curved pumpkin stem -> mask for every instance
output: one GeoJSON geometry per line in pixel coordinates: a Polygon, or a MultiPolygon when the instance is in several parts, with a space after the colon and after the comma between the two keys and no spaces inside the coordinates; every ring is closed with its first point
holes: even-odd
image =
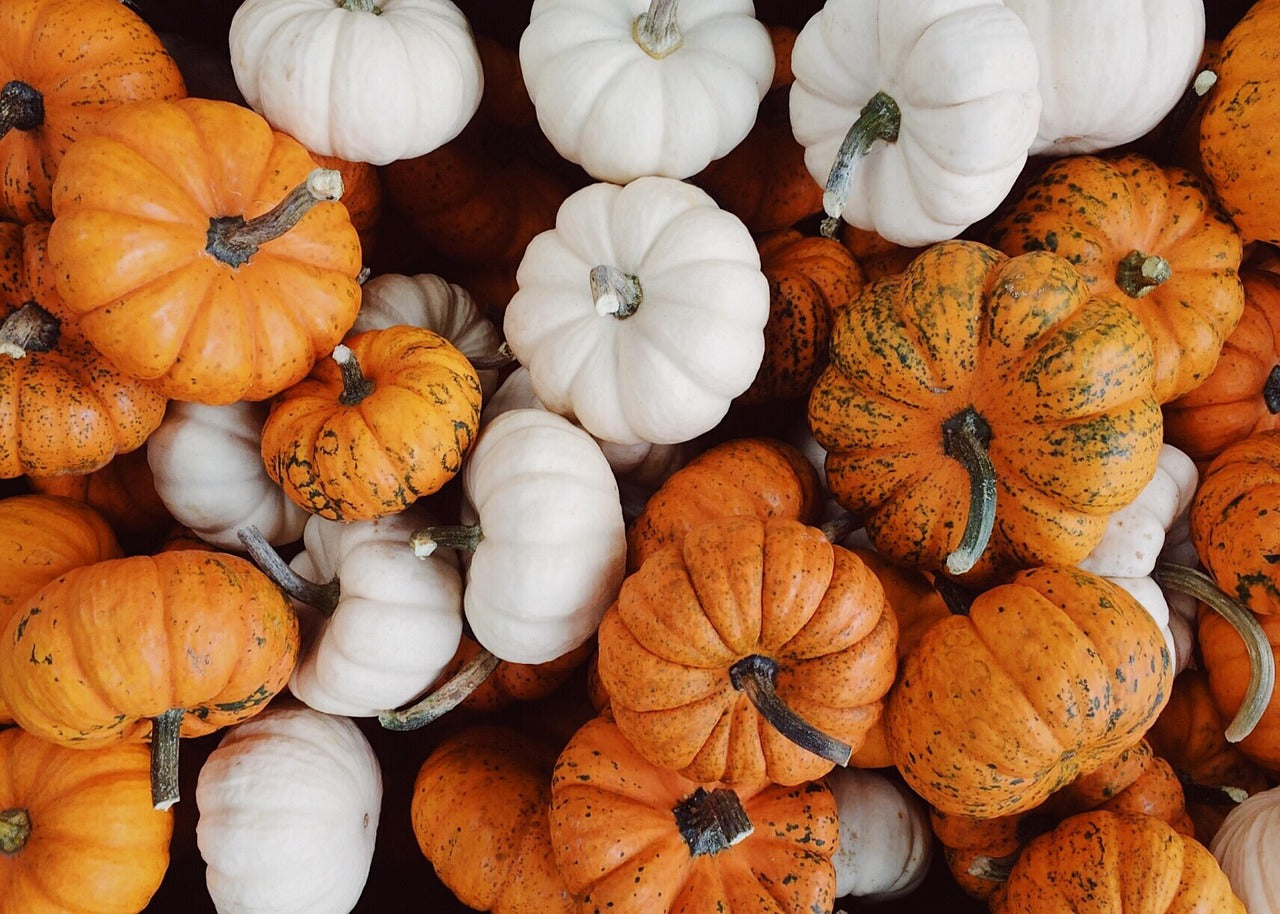
{"type": "Polygon", "coordinates": [[[179,800],[178,764],[180,734],[184,712],[183,708],[174,708],[166,711],[152,719],[150,775],[153,806],[157,810],[167,810],[179,800]]]}
{"type": "Polygon", "coordinates": [[[944,452],[963,465],[970,479],[970,505],[965,527],[960,544],[946,559],[946,570],[953,575],[961,575],[972,569],[989,543],[994,527],[996,513],[997,485],[995,470],[987,453],[987,446],[991,438],[991,430],[985,420],[970,406],[943,423],[944,452]]]}
{"type": "Polygon", "coordinates": [[[417,558],[427,558],[438,548],[449,548],[469,552],[474,551],[483,539],[483,533],[479,525],[438,525],[412,532],[409,541],[410,546],[417,558]]]}
{"type": "Polygon", "coordinates": [[[625,319],[635,312],[643,300],[643,293],[638,278],[633,275],[623,273],[619,268],[609,265],[599,265],[592,268],[589,275],[591,292],[597,313],[602,316],[613,316],[618,319],[625,319]]]}
{"type": "Polygon", "coordinates": [[[31,822],[29,814],[26,809],[18,808],[11,808],[0,811],[0,854],[13,855],[22,850],[31,832],[31,822]]]}
{"type": "Polygon", "coordinates": [[[375,382],[364,374],[354,353],[346,345],[338,344],[334,349],[331,356],[340,369],[343,386],[337,400],[342,406],[349,407],[356,406],[373,393],[376,388],[375,382]]]}
{"type": "Polygon", "coordinates": [[[1179,781],[1186,799],[1208,805],[1238,805],[1246,800],[1249,795],[1247,791],[1237,786],[1222,784],[1202,784],[1183,771],[1175,770],[1175,774],[1179,781]]]}
{"type": "Polygon", "coordinates": [[[839,227],[839,221],[849,197],[854,167],[869,151],[876,140],[895,142],[898,136],[901,120],[901,112],[895,100],[882,91],[878,91],[867,102],[845,136],[824,186],[823,207],[827,217],[821,224],[821,234],[829,238],[834,238],[839,227]]]}
{"type": "Polygon", "coordinates": [[[1229,742],[1239,742],[1252,732],[1268,708],[1275,686],[1275,659],[1265,632],[1254,616],[1242,603],[1221,590],[1211,578],[1199,571],[1175,563],[1157,562],[1151,576],[1160,585],[1196,598],[1207,605],[1233,627],[1244,643],[1250,664],[1250,678],[1241,706],[1224,733],[1229,742]]]}
{"type": "Polygon", "coordinates": [[[1115,280],[1117,285],[1126,295],[1135,298],[1142,297],[1148,294],[1157,286],[1165,282],[1172,277],[1172,268],[1166,259],[1159,255],[1147,255],[1135,249],[1118,263],[1115,280]]]}
{"type": "Polygon", "coordinates": [[[740,659],[730,667],[729,674],[733,687],[744,693],[764,719],[782,735],[805,750],[841,766],[847,765],[852,754],[851,746],[820,731],[795,713],[776,693],[777,663],[765,655],[753,654],[740,659]]]}
{"type": "Polygon", "coordinates": [[[237,536],[251,559],[267,576],[291,598],[315,608],[328,615],[336,609],[340,594],[339,580],[335,578],[325,584],[316,583],[297,574],[284,560],[254,524],[237,529],[237,536]]]}
{"type": "Polygon", "coordinates": [[[34,301],[28,301],[15,311],[9,314],[0,325],[0,354],[14,358],[23,358],[28,352],[48,352],[56,346],[60,336],[61,324],[58,318],[34,301]]]}
{"type": "Polygon", "coordinates": [[[1262,396],[1267,409],[1273,415],[1280,414],[1280,363],[1271,368],[1263,387],[1262,396]]]}
{"type": "Polygon", "coordinates": [[[468,357],[472,367],[478,371],[500,369],[515,362],[516,358],[508,342],[503,341],[494,353],[482,356],[468,357]]]}
{"type": "Polygon", "coordinates": [[[739,797],[732,789],[721,787],[709,791],[700,785],[673,809],[677,827],[689,850],[691,857],[714,854],[727,849],[749,836],[754,830],[754,826],[741,804],[739,797]]]}
{"type": "Polygon", "coordinates": [[[42,95],[39,90],[24,82],[17,80],[11,80],[0,89],[0,138],[4,137],[11,129],[31,130],[44,124],[45,114],[42,95]]]}
{"type": "Polygon", "coordinates": [[[479,687],[498,666],[500,659],[482,647],[457,673],[440,687],[406,709],[385,711],[378,715],[379,724],[387,730],[402,731],[415,730],[432,722],[454,708],[479,687]]]}
{"type": "Polygon", "coordinates": [[[206,239],[206,252],[227,265],[237,268],[250,260],[260,246],[283,235],[319,202],[331,202],[340,199],[344,191],[341,173],[332,169],[318,168],[309,173],[305,181],[296,187],[279,203],[269,211],[248,221],[241,215],[211,217],[206,239]]]}
{"type": "Polygon", "coordinates": [[[651,0],[648,10],[640,15],[634,20],[632,29],[633,39],[648,55],[656,59],[662,59],[679,48],[684,41],[676,19],[678,0],[651,0]]]}

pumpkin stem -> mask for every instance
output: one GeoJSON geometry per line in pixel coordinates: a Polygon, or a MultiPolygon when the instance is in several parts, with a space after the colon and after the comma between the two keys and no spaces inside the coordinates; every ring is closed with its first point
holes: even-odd
{"type": "Polygon", "coordinates": [[[598,314],[602,316],[611,315],[619,319],[625,319],[636,311],[643,298],[643,294],[638,278],[632,275],[624,273],[616,267],[607,265],[599,265],[591,269],[589,276],[592,297],[598,314]]]}
{"type": "Polygon", "coordinates": [[[472,367],[478,371],[499,369],[515,362],[516,358],[508,342],[504,340],[493,354],[469,358],[472,367]]]}
{"type": "Polygon", "coordinates": [[[240,215],[211,217],[206,237],[206,252],[235,269],[248,262],[261,245],[280,237],[295,225],[316,203],[336,201],[342,196],[344,189],[340,171],[318,168],[309,173],[305,181],[296,187],[271,210],[249,220],[240,215]]]}
{"type": "Polygon", "coordinates": [[[364,375],[354,353],[346,345],[338,344],[332,352],[332,358],[339,365],[343,386],[337,400],[342,406],[349,407],[356,406],[373,393],[376,388],[375,382],[364,375]]]}
{"type": "Polygon", "coordinates": [[[1204,603],[1231,625],[1244,642],[1250,664],[1250,679],[1240,708],[1223,734],[1229,742],[1239,742],[1251,733],[1267,710],[1275,685],[1275,660],[1265,632],[1251,612],[1239,601],[1221,590],[1211,578],[1197,570],[1170,562],[1158,562],[1152,572],[1152,577],[1159,585],[1195,598],[1204,603]]]}
{"type": "Polygon", "coordinates": [[[1242,788],[1230,785],[1206,785],[1194,780],[1189,774],[1179,770],[1174,771],[1181,785],[1186,801],[1219,806],[1226,804],[1238,805],[1248,799],[1249,793],[1242,788]]]}
{"type": "Polygon", "coordinates": [[[736,792],[723,786],[709,791],[700,785],[689,795],[681,800],[673,810],[678,829],[688,848],[692,857],[715,854],[731,847],[750,835],[755,830],[736,792]]]}
{"type": "Polygon", "coordinates": [[[735,689],[744,693],[764,719],[782,735],[805,750],[841,766],[847,765],[852,753],[852,747],[822,732],[804,720],[785,704],[776,691],[778,665],[773,659],[759,654],[752,654],[738,660],[729,669],[730,681],[735,689]]]}
{"type": "Polygon", "coordinates": [[[1131,252],[1118,263],[1115,280],[1117,285],[1126,295],[1135,298],[1142,297],[1148,294],[1157,286],[1171,278],[1172,268],[1166,259],[1158,255],[1148,255],[1136,250],[1131,252]]]}
{"type": "Polygon", "coordinates": [[[1276,364],[1270,371],[1263,388],[1262,394],[1265,405],[1271,414],[1280,414],[1280,364],[1276,364]]]}
{"type": "Polygon", "coordinates": [[[971,570],[985,549],[993,532],[996,513],[997,487],[995,471],[987,452],[992,433],[986,421],[971,406],[942,423],[944,452],[963,465],[970,478],[970,504],[965,527],[959,546],[946,558],[946,570],[951,574],[960,575],[971,570]]]}
{"type": "Polygon", "coordinates": [[[825,522],[819,528],[827,540],[835,545],[861,526],[860,520],[853,513],[845,511],[825,522]]]}
{"type": "Polygon", "coordinates": [[[152,799],[154,808],[161,811],[167,810],[179,800],[178,765],[179,741],[184,713],[183,708],[172,708],[152,718],[150,774],[152,799]]]}
{"type": "Polygon", "coordinates": [[[483,539],[483,532],[477,523],[476,525],[437,525],[413,532],[408,540],[416,557],[424,559],[428,557],[438,548],[450,548],[472,553],[483,539]]]}
{"type": "Polygon", "coordinates": [[[975,856],[967,869],[967,874],[982,880],[995,883],[1003,883],[1007,882],[1013,868],[1020,856],[1020,850],[1001,857],[993,857],[982,855],[975,856]]]}
{"type": "Polygon", "coordinates": [[[1210,69],[1205,69],[1196,74],[1191,84],[1191,89],[1197,97],[1202,97],[1206,95],[1218,81],[1218,74],[1210,69]]]}
{"type": "Polygon", "coordinates": [[[933,575],[932,580],[933,587],[941,597],[952,615],[969,616],[976,594],[944,575],[933,575]]]}
{"type": "Polygon", "coordinates": [[[18,80],[11,80],[0,89],[0,138],[6,135],[10,129],[32,130],[44,124],[45,113],[42,95],[39,90],[28,84],[18,80]]]}
{"type": "Polygon", "coordinates": [[[402,710],[387,710],[378,715],[379,724],[386,729],[396,731],[405,731],[418,729],[434,721],[458,705],[487,679],[499,665],[500,659],[482,646],[478,653],[465,663],[453,677],[413,705],[402,710]]]}
{"type": "Polygon", "coordinates": [[[878,91],[867,102],[845,136],[824,186],[823,207],[827,217],[821,224],[821,235],[834,239],[839,227],[839,221],[850,194],[853,170],[859,160],[867,154],[877,138],[894,143],[898,136],[901,120],[901,112],[895,100],[883,91],[878,91]]]}
{"type": "Polygon", "coordinates": [[[683,37],[679,28],[676,15],[679,0],[651,0],[648,10],[642,13],[634,20],[632,32],[634,40],[647,54],[656,59],[662,59],[679,48],[683,42],[683,37]]]}
{"type": "Polygon", "coordinates": [[[48,352],[56,346],[60,336],[61,322],[52,314],[34,301],[28,301],[15,311],[9,314],[0,325],[0,354],[14,358],[23,358],[29,352],[48,352]]]}
{"type": "Polygon", "coordinates": [[[297,574],[271,545],[256,526],[249,525],[237,529],[237,536],[256,565],[282,590],[291,598],[315,608],[329,616],[336,609],[340,593],[339,581],[336,577],[325,584],[316,583],[297,574]]]}
{"type": "Polygon", "coordinates": [[[339,5],[343,9],[354,12],[368,12],[377,15],[381,15],[382,11],[377,4],[377,0],[340,0],[339,5]]]}
{"type": "Polygon", "coordinates": [[[23,849],[31,831],[31,820],[27,810],[20,808],[11,808],[0,811],[0,853],[11,855],[18,853],[23,849]]]}

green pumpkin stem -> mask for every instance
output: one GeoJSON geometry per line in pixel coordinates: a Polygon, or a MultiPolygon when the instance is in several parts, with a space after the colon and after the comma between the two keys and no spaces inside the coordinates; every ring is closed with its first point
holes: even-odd
{"type": "Polygon", "coordinates": [[[1158,562],[1152,573],[1153,579],[1161,586],[1193,597],[1205,604],[1230,624],[1243,641],[1250,663],[1250,678],[1240,707],[1224,734],[1229,743],[1239,742],[1250,734],[1267,711],[1275,686],[1275,658],[1264,630],[1250,611],[1238,600],[1225,593],[1212,579],[1202,572],[1175,563],[1158,562]]]}
{"type": "Polygon", "coordinates": [[[678,0],[651,0],[648,10],[637,17],[633,23],[632,34],[635,41],[648,55],[656,59],[662,59],[678,49],[684,41],[676,19],[678,0]]]}
{"type": "Polygon", "coordinates": [[[608,265],[599,265],[591,269],[589,279],[592,297],[598,314],[602,316],[612,316],[620,320],[629,317],[637,310],[643,299],[643,292],[637,277],[624,273],[616,267],[608,265]]]}
{"type": "Polygon", "coordinates": [[[25,808],[11,808],[0,811],[0,854],[14,855],[22,850],[31,832],[31,822],[29,814],[25,808]]]}
{"type": "Polygon", "coordinates": [[[343,181],[340,172],[330,169],[317,168],[310,172],[304,182],[296,187],[271,210],[247,221],[242,215],[211,217],[206,237],[206,252],[227,265],[237,268],[248,262],[260,246],[283,235],[292,228],[318,203],[339,200],[344,192],[343,181]]]}
{"type": "Polygon", "coordinates": [[[970,482],[970,505],[960,545],[946,557],[946,569],[949,574],[961,575],[971,570],[987,547],[994,528],[996,514],[997,484],[994,467],[986,450],[991,438],[991,430],[985,420],[971,406],[966,409],[944,422],[942,427],[945,454],[960,462],[968,474],[970,482]]]}
{"type": "Polygon", "coordinates": [[[716,854],[731,847],[747,837],[754,831],[754,826],[744,809],[735,790],[723,787],[708,790],[701,786],[681,800],[673,811],[678,830],[689,849],[691,857],[716,854]]]}
{"type": "Polygon", "coordinates": [[[479,525],[437,525],[412,532],[409,542],[414,554],[419,558],[427,558],[438,548],[449,548],[472,553],[483,539],[483,533],[479,525]]]}
{"type": "Polygon", "coordinates": [[[329,615],[336,609],[340,594],[339,581],[336,577],[324,584],[314,582],[299,575],[289,566],[256,526],[248,525],[237,530],[237,536],[251,559],[275,584],[291,598],[329,615]]]}
{"type": "Polygon", "coordinates": [[[1125,294],[1133,298],[1138,298],[1147,295],[1156,287],[1172,277],[1172,268],[1166,259],[1158,255],[1148,255],[1136,250],[1130,253],[1118,263],[1115,280],[1116,284],[1125,294]]]}
{"type": "Polygon", "coordinates": [[[47,352],[55,348],[60,337],[61,323],[59,319],[34,301],[28,301],[15,311],[9,314],[0,325],[0,355],[21,359],[31,352],[47,352]]]}
{"type": "Polygon", "coordinates": [[[346,345],[340,344],[333,349],[332,357],[340,369],[343,386],[337,400],[343,407],[352,407],[359,404],[374,392],[376,388],[375,382],[364,374],[354,353],[346,345]]]}
{"type": "Polygon", "coordinates": [[[901,112],[895,100],[883,91],[877,91],[861,110],[859,116],[850,127],[840,147],[824,186],[823,207],[827,217],[821,224],[821,234],[829,238],[834,237],[850,194],[853,171],[858,162],[869,152],[876,140],[895,142],[898,136],[901,120],[901,112]]]}
{"type": "Polygon", "coordinates": [[[45,113],[42,95],[39,90],[24,82],[17,80],[11,80],[0,89],[0,138],[4,137],[11,129],[26,130],[36,129],[44,123],[45,113]]]}
{"type": "Polygon", "coordinates": [[[366,12],[381,15],[382,11],[376,0],[340,0],[339,5],[344,10],[355,12],[366,12]]]}
{"type": "Polygon", "coordinates": [[[509,344],[504,341],[494,353],[482,356],[468,357],[472,367],[478,371],[500,369],[515,362],[516,358],[509,344]]]}
{"type": "Polygon", "coordinates": [[[778,667],[774,659],[758,654],[752,654],[738,660],[729,669],[730,681],[735,689],[744,693],[764,719],[782,735],[805,750],[841,766],[847,765],[852,753],[851,746],[822,732],[799,716],[781,699],[776,690],[778,667]]]}
{"type": "Polygon", "coordinates": [[[486,649],[480,648],[479,652],[464,664],[453,677],[410,707],[400,710],[383,711],[378,717],[379,723],[386,729],[396,731],[406,731],[418,729],[434,721],[458,705],[487,679],[499,665],[500,659],[486,649]]]}
{"type": "Polygon", "coordinates": [[[183,708],[174,708],[161,713],[152,719],[150,774],[152,802],[156,810],[167,810],[179,800],[178,764],[181,729],[184,712],[183,708]]]}
{"type": "Polygon", "coordinates": [[[1263,387],[1262,396],[1267,409],[1272,415],[1280,414],[1280,364],[1276,364],[1269,372],[1263,387]]]}

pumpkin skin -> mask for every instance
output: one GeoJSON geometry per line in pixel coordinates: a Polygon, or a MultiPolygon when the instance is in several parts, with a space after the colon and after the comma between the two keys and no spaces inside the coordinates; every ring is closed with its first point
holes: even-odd
{"type": "Polygon", "coordinates": [[[1120,301],[1138,316],[1151,339],[1155,357],[1155,394],[1162,404],[1196,387],[1211,374],[1225,341],[1240,320],[1245,297],[1238,273],[1243,247],[1237,230],[1216,209],[1208,192],[1190,172],[1173,166],[1162,168],[1144,156],[1130,155],[1111,160],[1090,156],[1073,156],[1055,161],[1027,187],[990,230],[990,243],[1011,256],[1035,250],[1051,250],[1073,263],[1092,293],[1120,301]],[[1130,260],[1160,257],[1172,273],[1162,282],[1136,276],[1130,260]]]}
{"type": "Polygon", "coordinates": [[[840,838],[833,863],[836,869],[836,892],[838,896],[850,896],[872,902],[888,901],[910,894],[925,880],[931,863],[933,843],[926,810],[918,798],[898,782],[876,772],[836,768],[825,778],[837,801],[840,838]]]}
{"type": "Polygon", "coordinates": [[[318,155],[312,151],[312,157],[321,168],[337,170],[342,176],[344,191],[340,201],[349,214],[352,224],[359,236],[364,260],[368,262],[376,242],[377,230],[382,213],[382,186],[378,168],[366,162],[352,161],[333,156],[318,155]]]}
{"type": "MultiPolygon", "coordinates": [[[[1215,613],[1201,612],[1198,635],[1203,665],[1208,675],[1209,685],[1217,709],[1224,719],[1231,719],[1243,702],[1250,673],[1250,661],[1240,636],[1215,613]]],[[[1280,690],[1275,690],[1258,724],[1249,735],[1234,745],[1248,759],[1272,775],[1280,775],[1280,690]]],[[[1280,657],[1280,612],[1256,616],[1270,644],[1272,654],[1280,657]]]]}
{"type": "Polygon", "coordinates": [[[122,104],[145,99],[180,99],[187,94],[177,66],[154,33],[136,12],[116,0],[13,0],[0,14],[0,87],[16,81],[37,92],[41,108],[40,117],[30,124],[0,125],[0,217],[25,223],[52,219],[51,188],[65,152],[79,137],[96,129],[101,121],[122,104]]]}
{"type": "MultiPolygon", "coordinates": [[[[595,655],[596,643],[591,639],[557,658],[543,663],[528,664],[503,661],[457,706],[479,712],[492,712],[507,707],[516,702],[527,702],[545,698],[557,690],[580,667],[595,655]]],[[[437,687],[456,673],[481,650],[479,643],[464,633],[459,642],[458,648],[437,681],[437,687]]]]}
{"type": "Polygon", "coordinates": [[[552,776],[551,834],[556,861],[569,889],[578,895],[581,912],[610,910],[622,914],[658,914],[677,911],[767,912],[777,914],[833,910],[835,873],[830,859],[837,847],[838,829],[835,798],[821,781],[793,787],[759,784],[735,790],[754,831],[722,851],[692,855],[672,813],[700,787],[712,791],[719,785],[698,783],[647,762],[611,722],[598,717],[581,727],[558,757],[552,776]]]}
{"type": "Polygon", "coordinates": [[[894,562],[939,571],[959,545],[970,511],[969,481],[960,461],[949,456],[946,427],[977,414],[991,431],[987,452],[996,475],[995,526],[968,579],[976,583],[992,580],[999,572],[1053,562],[1072,564],[1085,557],[1103,535],[1109,514],[1132,501],[1155,473],[1162,440],[1160,408],[1152,393],[1153,366],[1150,341],[1136,317],[1107,298],[1091,298],[1084,282],[1066,260],[1044,251],[1011,259],[977,242],[957,241],[933,245],[897,277],[871,284],[838,317],[832,334],[831,359],[809,397],[808,416],[816,443],[826,449],[827,485],[841,505],[864,519],[872,544],[894,562]]]}
{"type": "Polygon", "coordinates": [[[125,373],[153,381],[170,398],[217,404],[265,399],[303,378],[317,359],[330,352],[353,322],[359,303],[360,244],[345,208],[332,202],[317,203],[287,232],[258,246],[252,255],[242,248],[210,254],[210,230],[222,216],[252,219],[276,206],[316,168],[307,150],[248,109],[227,102],[185,99],[175,102],[143,102],[123,108],[69,150],[54,187],[53,206],[57,218],[49,236],[49,257],[57,272],[58,290],[93,345],[125,373]],[[246,256],[250,257],[237,268],[230,261],[246,256]]]}
{"type": "Polygon", "coordinates": [[[148,540],[161,535],[172,525],[173,519],[156,490],[147,457],[147,447],[116,456],[101,469],[85,475],[67,474],[47,477],[28,475],[27,482],[34,491],[41,494],[62,496],[86,503],[102,515],[120,537],[148,540]]]}
{"type": "Polygon", "coordinates": [[[149,784],[149,752],[140,744],[123,744],[83,752],[57,746],[15,727],[0,732],[0,811],[26,810],[32,830],[20,850],[0,852],[0,895],[9,909],[38,914],[134,914],[145,909],[161,882],[169,865],[169,848],[174,826],[173,812],[152,809],[149,784]]]}
{"type": "Polygon", "coordinates": [[[1249,797],[1227,815],[1210,848],[1249,914],[1276,914],[1280,909],[1280,876],[1270,856],[1280,832],[1280,786],[1249,797]]]}

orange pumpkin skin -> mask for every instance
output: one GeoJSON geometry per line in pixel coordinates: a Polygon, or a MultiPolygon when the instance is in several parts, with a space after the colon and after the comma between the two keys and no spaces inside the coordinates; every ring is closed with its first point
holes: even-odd
{"type": "Polygon", "coordinates": [[[760,655],[777,665],[776,690],[781,699],[809,724],[856,749],[882,711],[882,700],[895,675],[897,625],[877,578],[851,553],[830,543],[819,530],[793,520],[740,516],[713,520],[692,529],[680,544],[659,550],[625,580],[616,602],[607,610],[598,631],[598,675],[609,696],[611,711],[620,729],[652,763],[677,770],[692,780],[742,784],[765,779],[781,784],[797,784],[824,776],[835,764],[791,741],[767,722],[734,683],[731,669],[746,658],[760,655]]]}
{"type": "Polygon", "coordinates": [[[152,809],[149,777],[149,751],[140,744],[125,744],[81,752],[57,746],[16,727],[0,732],[0,811],[25,810],[32,829],[24,845],[14,853],[0,853],[0,894],[7,910],[29,914],[134,914],[144,909],[158,888],[168,868],[174,813],[152,809]]]}
{"type": "MultiPolygon", "coordinates": [[[[507,707],[516,702],[534,701],[549,696],[595,653],[595,643],[592,639],[556,659],[540,664],[527,664],[501,661],[491,674],[457,706],[480,712],[492,712],[507,707]]],[[[464,664],[479,652],[480,644],[464,633],[454,657],[441,675],[436,685],[441,684],[459,671],[464,664]]]]}
{"type": "MultiPolygon", "coordinates": [[[[1215,613],[1201,611],[1198,623],[1198,640],[1214,703],[1224,719],[1231,719],[1242,704],[1250,674],[1250,664],[1243,642],[1235,631],[1215,613]]],[[[1258,724],[1250,734],[1235,744],[1236,749],[1248,759],[1272,775],[1280,775],[1280,690],[1275,690],[1258,724]]],[[[1273,655],[1280,661],[1280,614],[1271,613],[1256,617],[1265,633],[1273,655]]]]}
{"type": "Polygon", "coordinates": [[[667,912],[724,912],[730,914],[800,914],[833,910],[836,877],[830,859],[836,848],[838,833],[835,798],[821,780],[792,787],[763,784],[742,787],[734,791],[754,830],[731,847],[694,856],[677,826],[675,812],[700,788],[713,792],[720,784],[701,784],[647,762],[612,723],[598,717],[581,727],[559,756],[552,774],[551,834],[557,862],[568,887],[580,897],[580,912],[610,911],[616,914],[663,914],[667,912]]]}
{"type": "Polygon", "coordinates": [[[151,538],[163,534],[174,522],[156,490],[145,447],[115,457],[101,468],[88,474],[64,474],[56,476],[27,475],[27,482],[35,492],[66,497],[86,503],[104,517],[118,536],[125,538],[136,537],[151,538]]]}
{"type": "Polygon", "coordinates": [[[1070,781],[1105,764],[1138,739],[1166,703],[1172,683],[1172,661],[1158,626],[1138,602],[1112,582],[1070,566],[1052,565],[1026,571],[976,596],[968,616],[952,616],[933,625],[903,662],[887,708],[889,739],[895,762],[908,784],[928,802],[946,813],[988,818],[1032,809],[1070,781]]]}
{"type": "Polygon", "coordinates": [[[367,261],[370,256],[382,210],[382,189],[378,169],[369,163],[344,160],[334,156],[324,156],[312,152],[312,157],[320,167],[336,170],[342,175],[344,188],[341,202],[359,236],[363,258],[367,261]]]}
{"type": "Polygon", "coordinates": [[[1124,304],[1139,318],[1151,339],[1155,358],[1155,396],[1163,404],[1190,390],[1210,375],[1225,341],[1240,319],[1244,298],[1238,272],[1244,247],[1235,228],[1216,210],[1207,191],[1191,173],[1176,167],[1163,168],[1142,156],[1130,155],[1112,160],[1091,156],[1072,156],[1054,161],[991,228],[990,243],[1011,256],[1035,250],[1051,250],[1070,261],[1084,278],[1092,294],[1106,296],[1124,304]],[[1136,281],[1126,263],[1135,251],[1142,257],[1162,257],[1171,271],[1169,278],[1152,286],[1136,281]]]}
{"type": "Polygon", "coordinates": [[[337,521],[369,520],[400,512],[418,497],[435,492],[461,470],[463,456],[470,450],[478,426],[481,392],[478,375],[464,355],[438,333],[418,327],[398,326],[354,335],[345,342],[373,390],[354,402],[347,402],[342,369],[333,358],[319,361],[308,378],[277,396],[262,430],[261,450],[268,475],[283,488],[289,498],[311,513],[337,521]]]}
{"type": "Polygon", "coordinates": [[[970,475],[948,446],[948,427],[970,416],[991,432],[985,448],[996,475],[995,528],[967,579],[978,585],[1015,570],[1053,562],[1073,564],[1086,556],[1102,536],[1109,514],[1132,501],[1154,474],[1161,442],[1161,410],[1152,393],[1153,364],[1149,339],[1135,316],[1106,298],[1090,298],[1085,283],[1066,260],[1045,251],[1009,258],[977,242],[951,241],[931,246],[901,275],[871,284],[838,316],[832,336],[831,360],[809,396],[808,417],[816,441],[827,451],[825,467],[828,487],[841,505],[864,519],[872,544],[893,562],[938,571],[960,544],[970,512],[970,475]]]}
{"type": "Polygon", "coordinates": [[[157,36],[135,12],[113,0],[6,0],[0,20],[0,87],[15,80],[39,92],[42,114],[38,121],[26,127],[16,126],[0,137],[0,217],[25,222],[52,219],[51,188],[63,157],[71,145],[122,104],[145,99],[179,99],[186,95],[182,76],[157,36]]]}
{"type": "Polygon", "coordinates": [[[840,242],[852,253],[862,269],[867,282],[898,275],[926,248],[920,247],[904,247],[888,241],[872,231],[859,228],[845,222],[840,229],[840,242]]]}
{"type": "Polygon", "coordinates": [[[238,216],[249,220],[270,210],[306,180],[315,165],[306,149],[247,108],[225,102],[186,98],[175,102],[144,102],[122,108],[68,151],[53,190],[55,222],[49,236],[49,256],[57,274],[58,291],[92,343],[125,373],[153,381],[171,398],[216,404],[265,399],[305,377],[315,360],[330,352],[353,323],[360,302],[361,245],[345,208],[335,203],[318,203],[287,231],[253,250],[211,252],[210,229],[238,216]]]}
{"type": "Polygon", "coordinates": [[[1248,914],[1211,853],[1192,838],[1177,833],[1167,824],[1149,816],[1098,810],[1071,817],[1027,847],[1015,865],[1007,883],[991,897],[991,914],[1068,914],[1085,911],[1107,914],[1248,914]]]}

